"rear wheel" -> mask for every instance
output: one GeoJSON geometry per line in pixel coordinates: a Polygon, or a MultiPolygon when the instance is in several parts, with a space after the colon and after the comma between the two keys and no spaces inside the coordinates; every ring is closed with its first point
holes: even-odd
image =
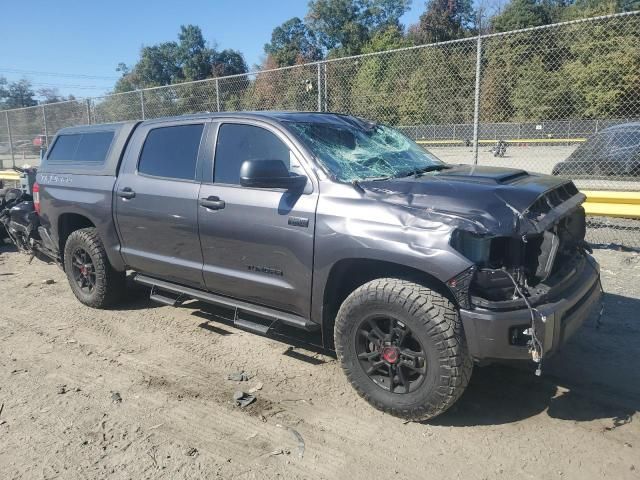
{"type": "Polygon", "coordinates": [[[419,284],[399,279],[386,278],[372,281],[356,289],[341,306],[335,323],[335,340],[338,357],[349,380],[358,393],[375,407],[393,415],[413,420],[422,420],[432,418],[446,411],[460,396],[468,384],[473,366],[467,348],[458,314],[453,304],[440,294],[419,284]]]}
{"type": "Polygon", "coordinates": [[[72,290],[78,299],[84,304],[96,308],[105,308],[111,306],[121,299],[124,291],[125,279],[125,272],[119,272],[113,269],[108,260],[104,246],[95,228],[86,228],[72,232],[65,245],[64,260],[65,271],[72,290]]]}

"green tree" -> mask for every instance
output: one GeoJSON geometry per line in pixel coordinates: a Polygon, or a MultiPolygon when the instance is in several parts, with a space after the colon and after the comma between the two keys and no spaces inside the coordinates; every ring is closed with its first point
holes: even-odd
{"type": "Polygon", "coordinates": [[[197,26],[191,25],[181,26],[181,30],[178,37],[179,41],[177,48],[175,61],[178,67],[181,69],[183,78],[187,81],[199,80],[211,77],[213,58],[216,52],[213,49],[207,48],[201,29],[197,26]]]}
{"type": "Polygon", "coordinates": [[[318,60],[322,58],[322,53],[313,34],[300,18],[295,17],[288,20],[273,30],[271,37],[271,41],[264,46],[264,50],[267,55],[272,57],[276,66],[280,67],[293,65],[318,60]]]}
{"type": "Polygon", "coordinates": [[[213,76],[216,77],[243,74],[247,72],[248,68],[243,56],[238,50],[226,49],[219,52],[215,52],[212,59],[213,67],[213,76]]]}
{"type": "Polygon", "coordinates": [[[116,70],[122,73],[122,77],[117,81],[114,91],[118,93],[151,87],[168,85],[188,81],[201,80],[220,76],[247,73],[247,66],[240,52],[230,49],[218,51],[214,48],[208,47],[199,27],[192,25],[181,26],[177,41],[170,41],[142,48],[139,61],[131,68],[124,64],[119,64],[116,70]]]}
{"type": "Polygon", "coordinates": [[[549,7],[539,0],[512,0],[502,12],[496,16],[491,20],[492,26],[495,31],[501,32],[532,27],[548,24],[552,22],[552,18],[550,14],[549,7]]]}
{"type": "Polygon", "coordinates": [[[363,45],[362,49],[362,53],[369,53],[380,52],[410,46],[412,45],[411,41],[405,37],[402,30],[397,25],[392,25],[384,29],[377,31],[368,42],[363,45]]]}
{"type": "Polygon", "coordinates": [[[308,27],[318,40],[319,44],[334,57],[338,56],[358,54],[376,31],[383,30],[392,25],[399,26],[399,19],[409,8],[411,0],[310,0],[306,20],[308,27]]]}
{"type": "Polygon", "coordinates": [[[563,10],[562,20],[571,20],[585,18],[602,15],[612,14],[621,12],[632,11],[640,9],[640,0],[576,0],[569,5],[563,10]]]}
{"type": "Polygon", "coordinates": [[[27,107],[37,105],[34,92],[30,81],[24,78],[20,80],[12,82],[8,82],[4,77],[0,77],[0,107],[3,109],[10,109],[27,107]]]}
{"type": "Polygon", "coordinates": [[[424,44],[452,40],[466,37],[475,32],[475,19],[476,15],[471,0],[429,0],[426,5],[426,10],[420,17],[419,22],[411,27],[409,31],[409,35],[414,44],[424,44]]]}

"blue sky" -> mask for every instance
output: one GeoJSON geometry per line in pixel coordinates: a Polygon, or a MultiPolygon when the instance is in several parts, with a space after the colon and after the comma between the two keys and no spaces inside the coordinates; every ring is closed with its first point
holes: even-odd
{"type": "MultiPolygon", "coordinates": [[[[116,75],[115,69],[119,61],[134,65],[141,46],[176,39],[180,24],[192,23],[201,27],[207,41],[221,48],[233,48],[241,51],[250,66],[261,61],[263,45],[269,41],[273,27],[294,16],[304,17],[307,9],[307,0],[158,0],[152,2],[115,0],[102,1],[58,0],[53,2],[40,0],[12,1],[3,2],[2,12],[3,20],[0,30],[0,75],[12,81],[27,76],[34,84],[34,89],[58,85],[61,93],[79,96],[96,96],[112,88],[116,75]],[[99,78],[65,77],[31,73],[27,74],[15,71],[48,72],[103,77],[99,78]]],[[[424,0],[413,0],[412,9],[401,19],[405,25],[415,23],[424,9],[424,0]]]]}

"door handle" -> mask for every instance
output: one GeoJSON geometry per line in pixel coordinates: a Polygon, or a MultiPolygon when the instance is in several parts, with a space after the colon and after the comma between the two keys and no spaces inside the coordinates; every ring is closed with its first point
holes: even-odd
{"type": "Polygon", "coordinates": [[[125,187],[117,192],[117,195],[122,198],[127,199],[131,199],[135,197],[136,193],[129,187],[125,187]]]}
{"type": "Polygon", "coordinates": [[[217,210],[224,209],[226,205],[225,201],[221,200],[216,196],[210,196],[207,198],[201,198],[199,201],[200,206],[213,210],[217,210]]]}

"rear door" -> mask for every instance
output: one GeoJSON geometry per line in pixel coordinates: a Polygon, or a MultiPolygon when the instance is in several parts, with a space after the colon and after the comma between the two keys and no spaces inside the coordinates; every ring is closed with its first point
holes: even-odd
{"type": "Polygon", "coordinates": [[[318,191],[301,161],[301,154],[286,135],[271,125],[251,121],[234,122],[228,121],[211,128],[216,140],[214,163],[214,172],[204,172],[200,196],[202,204],[198,209],[199,224],[204,264],[204,277],[207,288],[214,292],[308,317],[310,305],[315,219],[318,191]],[[242,161],[250,159],[283,160],[292,172],[307,175],[309,179],[304,192],[293,193],[280,189],[249,188],[240,186],[239,174],[242,161]],[[211,201],[218,202],[213,208],[207,207],[211,201]]]}
{"type": "Polygon", "coordinates": [[[130,268],[152,276],[202,288],[202,257],[197,226],[199,181],[197,173],[199,159],[204,156],[204,133],[208,124],[205,120],[181,120],[177,121],[146,124],[138,128],[130,146],[115,188],[115,210],[118,229],[121,240],[123,257],[130,268]]]}

